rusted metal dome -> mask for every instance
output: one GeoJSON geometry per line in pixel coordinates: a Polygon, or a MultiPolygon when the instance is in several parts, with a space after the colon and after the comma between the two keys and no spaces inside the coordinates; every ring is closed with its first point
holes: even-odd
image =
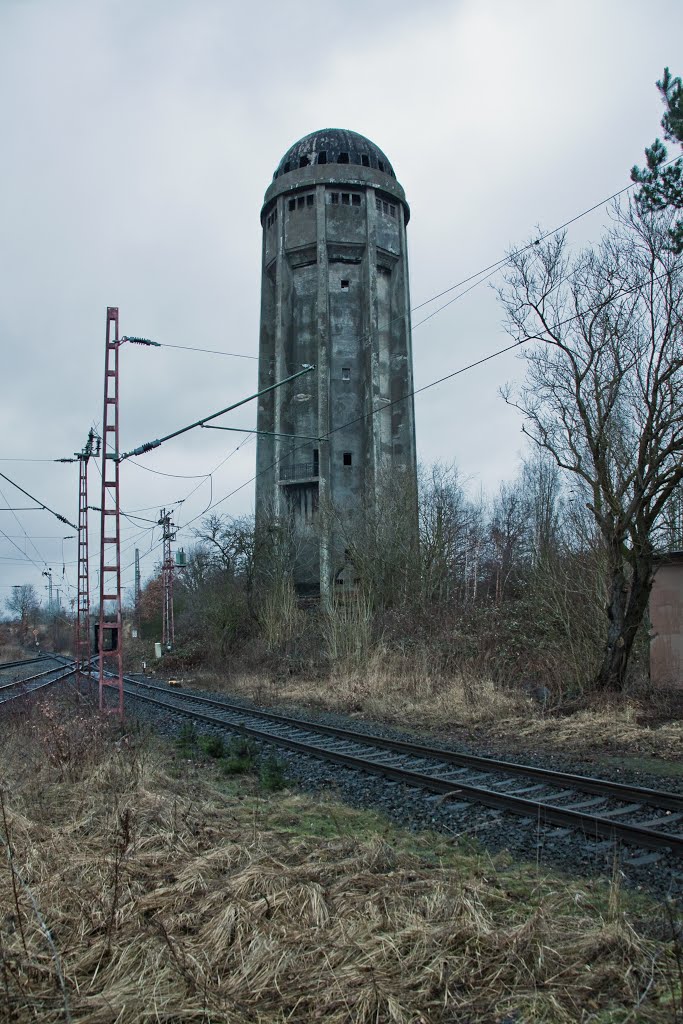
{"type": "Polygon", "coordinates": [[[393,167],[381,149],[364,136],[350,130],[329,128],[313,132],[296,142],[284,155],[273,175],[274,179],[293,170],[316,164],[353,164],[374,168],[395,178],[393,167]]]}

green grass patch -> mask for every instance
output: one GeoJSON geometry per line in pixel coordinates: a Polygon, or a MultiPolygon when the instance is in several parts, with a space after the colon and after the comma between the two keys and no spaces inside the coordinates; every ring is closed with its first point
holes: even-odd
{"type": "Polygon", "coordinates": [[[259,771],[259,784],[262,791],[268,793],[278,792],[285,788],[287,782],[283,763],[274,755],[271,755],[260,764],[259,771]]]}
{"type": "Polygon", "coordinates": [[[214,734],[208,734],[200,737],[198,742],[201,750],[210,757],[216,759],[220,759],[224,757],[226,752],[226,746],[222,737],[214,734]]]}
{"type": "Polygon", "coordinates": [[[179,754],[184,757],[190,757],[194,754],[198,738],[198,734],[194,724],[192,721],[183,723],[174,741],[174,744],[179,754]]]}
{"type": "Polygon", "coordinates": [[[234,737],[224,750],[221,763],[221,769],[224,775],[228,776],[245,774],[254,772],[257,753],[257,749],[254,743],[247,738],[241,737],[234,737]]]}
{"type": "Polygon", "coordinates": [[[667,760],[661,758],[648,756],[600,755],[598,759],[601,764],[620,768],[631,771],[643,772],[663,778],[683,778],[683,762],[679,761],[667,760]]]}

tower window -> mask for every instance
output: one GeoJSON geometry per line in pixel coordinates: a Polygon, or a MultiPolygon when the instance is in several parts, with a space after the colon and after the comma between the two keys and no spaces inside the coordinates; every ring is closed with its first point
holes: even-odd
{"type": "Polygon", "coordinates": [[[341,196],[341,200],[343,205],[350,205],[350,194],[348,193],[342,193],[341,196]]]}
{"type": "Polygon", "coordinates": [[[394,205],[390,205],[389,208],[390,215],[395,218],[396,216],[396,208],[394,205]]]}
{"type": "Polygon", "coordinates": [[[343,452],[343,465],[346,467],[350,467],[352,464],[352,452],[343,452]]]}
{"type": "Polygon", "coordinates": [[[362,155],[361,156],[361,162],[363,166],[368,167],[370,166],[370,163],[368,155],[364,154],[362,155]]]}
{"type": "Polygon", "coordinates": [[[349,164],[349,156],[348,152],[341,152],[338,157],[338,163],[343,164],[349,164]]]}
{"type": "Polygon", "coordinates": [[[299,168],[303,168],[309,165],[309,160],[307,156],[302,156],[299,160],[299,168]]]}
{"type": "Polygon", "coordinates": [[[319,476],[319,450],[314,448],[313,453],[313,476],[319,476]]]}
{"type": "Polygon", "coordinates": [[[341,288],[344,289],[349,289],[349,280],[345,279],[341,279],[341,288]]]}
{"type": "Polygon", "coordinates": [[[358,207],[361,205],[361,198],[359,194],[352,194],[352,205],[358,207]]]}
{"type": "Polygon", "coordinates": [[[288,202],[288,209],[291,211],[295,210],[296,206],[296,200],[291,198],[288,202]]]}
{"type": "Polygon", "coordinates": [[[317,156],[317,164],[327,164],[327,155],[326,151],[320,151],[317,156]]]}
{"type": "Polygon", "coordinates": [[[306,205],[311,208],[314,204],[314,198],[313,194],[308,194],[306,197],[306,205]]]}
{"type": "Polygon", "coordinates": [[[297,199],[297,207],[302,209],[305,205],[305,197],[301,196],[300,195],[297,199]]]}
{"type": "Polygon", "coordinates": [[[343,367],[341,373],[341,377],[343,381],[350,381],[351,377],[351,371],[349,367],[343,367]]]}
{"type": "Polygon", "coordinates": [[[385,200],[382,203],[382,209],[385,214],[388,213],[388,204],[385,200]]]}
{"type": "Polygon", "coordinates": [[[378,167],[380,171],[384,172],[385,170],[385,166],[383,161],[379,160],[378,161],[378,167]]]}
{"type": "Polygon", "coordinates": [[[330,199],[332,204],[338,204],[339,200],[339,193],[335,192],[331,192],[333,193],[330,193],[330,199]]]}
{"type": "Polygon", "coordinates": [[[381,212],[382,206],[381,200],[380,200],[376,198],[375,203],[377,212],[381,212]]]}

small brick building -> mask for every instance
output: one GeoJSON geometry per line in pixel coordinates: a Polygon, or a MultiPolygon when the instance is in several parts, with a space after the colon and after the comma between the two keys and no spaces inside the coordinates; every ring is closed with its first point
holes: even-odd
{"type": "Polygon", "coordinates": [[[680,687],[683,691],[683,550],[665,554],[658,559],[649,604],[649,614],[651,625],[650,660],[650,677],[653,685],[663,687],[680,687]]]}

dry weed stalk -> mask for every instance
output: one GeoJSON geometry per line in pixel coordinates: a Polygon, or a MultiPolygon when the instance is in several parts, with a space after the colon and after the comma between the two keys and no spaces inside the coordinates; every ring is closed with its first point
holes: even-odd
{"type": "Polygon", "coordinates": [[[324,612],[322,620],[322,637],[328,657],[332,663],[337,665],[339,672],[352,670],[362,663],[363,659],[367,656],[372,644],[373,615],[370,599],[360,591],[356,591],[343,600],[335,599],[324,612]]]}
{"type": "Polygon", "coordinates": [[[301,616],[292,582],[287,578],[274,580],[263,593],[258,615],[267,650],[273,652],[279,652],[287,647],[292,638],[296,634],[301,616]]]}
{"type": "MultiPolygon", "coordinates": [[[[31,959],[26,941],[26,937],[22,920],[22,912],[18,897],[17,882],[25,893],[29,900],[40,929],[50,949],[59,985],[63,999],[64,1019],[70,1024],[72,1018],[60,956],[55,944],[51,933],[41,912],[37,901],[31,889],[17,868],[15,864],[8,823],[3,789],[0,787],[0,805],[5,836],[0,836],[0,842],[4,845],[7,855],[17,922],[21,937],[24,952],[27,959],[31,959]]],[[[5,958],[3,953],[2,957],[3,965],[3,977],[6,989],[8,1008],[11,1004],[10,1000],[5,958]]]]}
{"type": "Polygon", "coordinates": [[[117,829],[113,846],[113,855],[111,875],[111,904],[109,912],[106,932],[107,940],[107,952],[110,952],[112,934],[114,927],[119,903],[123,863],[132,841],[132,813],[129,807],[118,816],[117,829]]]}

